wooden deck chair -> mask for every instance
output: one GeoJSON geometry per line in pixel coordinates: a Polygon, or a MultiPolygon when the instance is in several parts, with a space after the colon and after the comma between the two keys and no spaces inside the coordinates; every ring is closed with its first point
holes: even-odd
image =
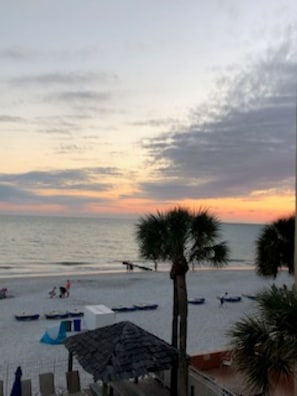
{"type": "Polygon", "coordinates": [[[0,380],[0,396],[3,396],[4,394],[4,387],[3,380],[0,380]]]}
{"type": "Polygon", "coordinates": [[[48,396],[55,395],[55,391],[54,374],[51,372],[46,372],[48,373],[43,373],[39,374],[39,385],[41,396],[48,396]]]}
{"type": "Polygon", "coordinates": [[[23,379],[25,380],[21,380],[21,388],[22,396],[32,396],[32,386],[31,379],[23,379]]]}
{"type": "Polygon", "coordinates": [[[74,370],[76,371],[70,371],[66,372],[66,381],[68,393],[71,394],[80,393],[81,391],[80,379],[78,370],[74,370]]]}

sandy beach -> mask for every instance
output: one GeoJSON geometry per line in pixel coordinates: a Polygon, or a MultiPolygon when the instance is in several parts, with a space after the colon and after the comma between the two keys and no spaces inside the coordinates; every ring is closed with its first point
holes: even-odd
{"type": "MultiPolygon", "coordinates": [[[[46,329],[61,321],[45,319],[44,313],[51,310],[67,311],[73,309],[83,309],[87,305],[103,304],[110,308],[122,304],[127,305],[149,303],[158,303],[158,309],[150,311],[139,311],[116,314],[116,321],[129,320],[169,342],[171,337],[172,291],[172,283],[167,272],[138,272],[137,271],[109,274],[96,274],[71,276],[72,285],[69,298],[49,298],[48,291],[54,286],[62,286],[68,278],[65,274],[53,277],[13,278],[0,278],[0,288],[7,287],[9,298],[0,300],[1,310],[0,326],[1,336],[0,354],[1,358],[1,376],[8,381],[18,363],[27,368],[27,378],[32,376],[32,368],[35,364],[34,372],[46,371],[46,365],[52,362],[66,362],[68,357],[67,349],[62,345],[49,345],[39,342],[46,329]],[[18,322],[13,315],[23,312],[40,313],[40,320],[29,322],[18,322]]],[[[243,270],[226,269],[222,270],[198,270],[187,274],[188,298],[203,297],[207,300],[203,305],[189,305],[188,326],[188,353],[192,355],[204,352],[228,348],[228,340],[225,333],[234,322],[246,314],[252,314],[255,310],[255,302],[244,297],[240,303],[226,303],[221,307],[217,297],[226,291],[231,295],[252,294],[273,283],[269,280],[258,277],[253,270],[243,270]]],[[[279,285],[286,284],[291,285],[294,280],[285,273],[281,273],[275,283],[279,285]]],[[[82,328],[86,327],[82,318],[82,328]]]]}

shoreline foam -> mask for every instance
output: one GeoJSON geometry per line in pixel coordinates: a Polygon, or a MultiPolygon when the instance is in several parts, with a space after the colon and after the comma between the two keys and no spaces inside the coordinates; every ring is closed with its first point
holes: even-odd
{"type": "MultiPolygon", "coordinates": [[[[63,277],[70,276],[68,277],[85,276],[97,276],[107,274],[122,274],[128,272],[124,267],[119,269],[113,268],[109,269],[87,270],[80,270],[66,271],[62,271],[38,272],[24,272],[4,274],[5,273],[0,273],[0,279],[34,278],[63,277]]],[[[255,271],[255,266],[249,265],[244,265],[232,266],[228,265],[223,267],[219,268],[207,266],[197,266],[193,272],[190,268],[187,274],[194,272],[209,271],[255,271]]],[[[158,268],[158,273],[169,273],[170,269],[170,265],[163,266],[163,269],[161,264],[158,268]]],[[[133,273],[141,273],[150,272],[148,273],[156,272],[152,269],[151,271],[146,271],[139,269],[135,267],[133,273]]]]}

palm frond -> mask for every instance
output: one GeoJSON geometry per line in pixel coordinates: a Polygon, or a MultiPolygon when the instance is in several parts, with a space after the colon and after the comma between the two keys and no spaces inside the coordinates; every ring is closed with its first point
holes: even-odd
{"type": "Polygon", "coordinates": [[[256,240],[256,263],[257,273],[262,276],[271,276],[276,277],[280,268],[284,266],[288,268],[289,273],[293,273],[294,267],[294,245],[295,223],[295,216],[291,215],[291,216],[279,219],[265,226],[256,240]]]}
{"type": "Polygon", "coordinates": [[[221,222],[214,216],[209,214],[207,210],[201,210],[194,216],[191,229],[192,241],[192,245],[190,251],[189,261],[200,264],[204,262],[219,267],[228,263],[230,251],[226,241],[219,242],[218,240],[221,234],[221,222]]]}
{"type": "Polygon", "coordinates": [[[297,360],[297,335],[296,331],[297,321],[296,317],[297,307],[297,295],[295,287],[290,289],[273,286],[271,288],[264,290],[257,295],[257,301],[258,313],[253,317],[247,316],[234,324],[227,334],[231,339],[231,344],[234,350],[234,358],[237,363],[238,367],[246,376],[249,387],[255,390],[262,389],[264,393],[270,388],[272,379],[275,383],[281,379],[287,379],[292,378],[297,360]]]}

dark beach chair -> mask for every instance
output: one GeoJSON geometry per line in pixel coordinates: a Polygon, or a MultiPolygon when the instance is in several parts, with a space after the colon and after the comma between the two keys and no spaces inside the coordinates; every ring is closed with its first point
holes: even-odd
{"type": "Polygon", "coordinates": [[[21,392],[22,396],[32,396],[32,386],[31,379],[23,379],[25,380],[21,380],[21,392]]]}
{"type": "Polygon", "coordinates": [[[67,390],[69,394],[74,394],[79,393],[81,392],[81,388],[80,381],[79,373],[76,369],[75,371],[70,371],[66,372],[66,376],[67,390]]]}
{"type": "Polygon", "coordinates": [[[67,392],[69,396],[91,396],[91,392],[90,389],[81,389],[80,378],[78,369],[73,371],[70,371],[66,372],[66,376],[67,392]]]}
{"type": "Polygon", "coordinates": [[[52,396],[56,395],[55,391],[54,374],[51,372],[46,372],[48,373],[43,373],[39,374],[39,384],[40,392],[41,396],[52,396]]]}

